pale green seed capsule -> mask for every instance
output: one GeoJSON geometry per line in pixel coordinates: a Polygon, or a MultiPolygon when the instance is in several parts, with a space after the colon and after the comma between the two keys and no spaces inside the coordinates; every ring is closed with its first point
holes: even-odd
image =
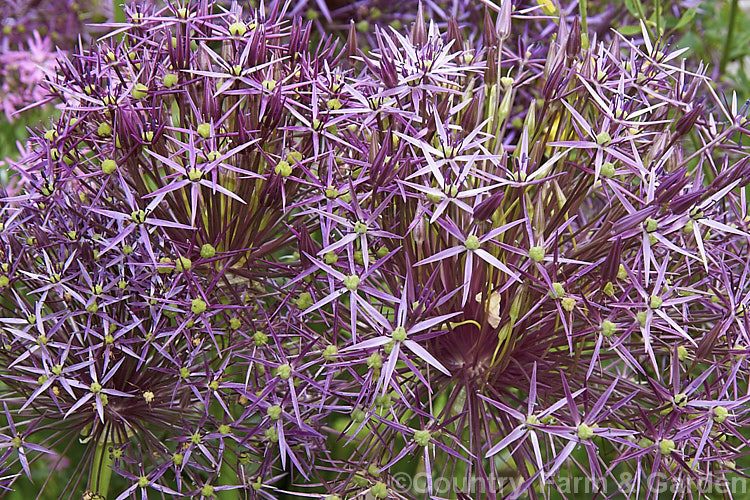
{"type": "Polygon", "coordinates": [[[466,248],[466,249],[471,251],[476,250],[480,247],[480,243],[479,238],[475,235],[471,235],[469,236],[468,236],[464,244],[466,248]]]}
{"type": "Polygon", "coordinates": [[[193,261],[192,261],[186,257],[180,257],[175,264],[174,268],[178,273],[182,273],[193,267],[193,261]]]}
{"type": "Polygon", "coordinates": [[[277,420],[280,418],[282,411],[281,407],[277,405],[271,405],[267,410],[267,416],[272,420],[277,420]]]}
{"type": "Polygon", "coordinates": [[[566,297],[562,299],[561,304],[562,308],[566,311],[569,312],[573,311],[576,305],[576,300],[572,297],[566,297]]]}
{"type": "Polygon", "coordinates": [[[722,406],[718,406],[713,408],[712,413],[713,411],[713,418],[716,423],[723,423],[729,415],[729,411],[726,407],[722,406]]]}
{"type": "Polygon", "coordinates": [[[659,448],[662,455],[668,455],[676,449],[676,446],[674,440],[668,439],[663,439],[659,441],[659,448]]]}
{"type": "Polygon", "coordinates": [[[328,345],[324,350],[322,355],[325,360],[328,361],[332,361],[336,357],[338,353],[338,348],[334,345],[328,345]]]}
{"type": "Polygon", "coordinates": [[[296,302],[297,307],[302,310],[309,308],[313,303],[313,301],[310,292],[302,292],[296,302]]]}
{"type": "Polygon", "coordinates": [[[284,160],[280,160],[274,168],[274,172],[278,175],[285,178],[290,176],[292,172],[292,168],[290,164],[284,160]]]}
{"type": "Polygon", "coordinates": [[[423,447],[428,445],[430,441],[431,437],[431,433],[426,430],[417,430],[414,434],[414,439],[418,445],[423,447]]]}
{"type": "Polygon", "coordinates": [[[663,303],[663,299],[660,297],[656,295],[651,295],[649,300],[649,304],[652,309],[656,309],[661,307],[663,303]]]}
{"type": "Polygon", "coordinates": [[[601,325],[600,329],[602,334],[605,338],[609,338],[615,333],[617,328],[614,322],[608,320],[604,320],[601,325]]]}
{"type": "Polygon", "coordinates": [[[235,22],[229,26],[229,31],[230,35],[240,37],[244,35],[247,31],[247,27],[244,23],[240,22],[235,22]]]}
{"type": "Polygon", "coordinates": [[[384,499],[388,497],[388,492],[387,485],[382,482],[378,482],[370,488],[370,492],[373,497],[377,498],[384,499]]]}
{"type": "Polygon", "coordinates": [[[200,123],[197,128],[197,132],[201,137],[206,138],[210,137],[211,133],[211,127],[209,123],[200,123]]]}
{"type": "Polygon", "coordinates": [[[207,259],[214,257],[216,253],[216,249],[210,244],[205,244],[203,245],[202,245],[200,253],[202,258],[207,259]]]}
{"type": "Polygon", "coordinates": [[[96,134],[100,137],[107,137],[111,135],[112,135],[112,129],[107,122],[103,122],[99,124],[99,128],[96,129],[96,134]]]}
{"type": "Polygon", "coordinates": [[[290,365],[288,364],[281,364],[277,369],[277,374],[280,378],[285,379],[285,380],[290,378],[292,370],[290,365]]]}
{"type": "Polygon", "coordinates": [[[101,171],[105,174],[109,175],[113,173],[117,168],[117,164],[114,160],[110,159],[106,159],[102,162],[101,167],[101,171]]]}
{"type": "Polygon", "coordinates": [[[254,333],[254,342],[257,347],[261,347],[267,344],[268,340],[268,336],[264,333],[260,331],[258,331],[254,333]]]}
{"type": "Polygon", "coordinates": [[[266,79],[268,80],[263,80],[262,85],[265,89],[271,92],[276,88],[277,84],[276,80],[270,79],[266,79]]]}
{"type": "Polygon", "coordinates": [[[686,347],[681,345],[677,348],[678,359],[683,362],[687,359],[688,355],[688,351],[686,347]]]}
{"type": "Polygon", "coordinates": [[[353,291],[357,289],[360,283],[360,278],[356,275],[350,275],[345,277],[344,282],[345,287],[349,290],[353,291]]]}
{"type": "Polygon", "coordinates": [[[178,77],[176,74],[172,73],[166,73],[163,77],[162,82],[165,87],[170,88],[174,86],[178,81],[178,77]]]}
{"type": "Polygon", "coordinates": [[[405,341],[407,337],[407,333],[403,326],[398,326],[392,333],[392,337],[394,341],[401,342],[405,341]]]}
{"type": "Polygon", "coordinates": [[[373,369],[380,369],[382,366],[382,356],[376,352],[372,354],[367,358],[367,364],[368,368],[373,369]]]}
{"type": "Polygon", "coordinates": [[[203,313],[207,308],[207,303],[199,298],[194,298],[191,303],[191,312],[197,315],[203,313]]]}
{"type": "Polygon", "coordinates": [[[580,439],[585,440],[590,439],[595,436],[594,430],[590,426],[585,423],[580,423],[577,428],[577,435],[580,439]]]}
{"type": "Polygon", "coordinates": [[[601,176],[607,178],[611,178],[615,176],[616,174],[616,170],[614,164],[611,162],[604,162],[601,167],[601,176]]]}
{"type": "Polygon", "coordinates": [[[544,260],[545,254],[544,248],[541,246],[534,246],[529,249],[528,255],[534,262],[540,263],[544,260]]]}
{"type": "Polygon", "coordinates": [[[550,291],[550,295],[554,298],[561,298],[565,295],[565,291],[564,287],[561,283],[557,282],[553,282],[552,285],[552,290],[550,291]]]}
{"type": "Polygon", "coordinates": [[[131,94],[134,99],[141,99],[145,98],[148,94],[148,90],[149,90],[147,86],[141,83],[137,83],[132,89],[131,94]]]}

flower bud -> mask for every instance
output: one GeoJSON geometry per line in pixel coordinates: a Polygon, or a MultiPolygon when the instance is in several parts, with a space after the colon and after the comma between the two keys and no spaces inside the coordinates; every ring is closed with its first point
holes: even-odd
{"type": "Polygon", "coordinates": [[[682,116],[677,122],[675,128],[675,139],[684,135],[690,131],[704,111],[704,107],[702,103],[700,103],[682,116]]]}
{"type": "Polygon", "coordinates": [[[354,21],[350,20],[349,30],[348,35],[346,46],[346,53],[349,58],[355,58],[358,54],[358,37],[354,21]]]}
{"type": "Polygon", "coordinates": [[[473,210],[473,218],[478,221],[485,221],[492,218],[492,216],[502,203],[504,196],[504,191],[498,191],[481,201],[473,210]]]}
{"type": "MultiPolygon", "coordinates": [[[[502,0],[500,11],[497,18],[495,33],[499,39],[504,41],[510,36],[511,30],[511,26],[512,0],[502,0]]],[[[486,12],[484,17],[489,18],[486,12]]]]}
{"type": "Polygon", "coordinates": [[[581,49],[581,30],[580,21],[578,16],[576,16],[573,21],[566,45],[566,55],[570,58],[575,58],[579,53],[581,49]]]}
{"type": "Polygon", "coordinates": [[[421,2],[420,1],[418,8],[415,21],[412,27],[410,35],[411,42],[416,46],[423,46],[427,41],[427,30],[425,20],[424,10],[421,2]]]}

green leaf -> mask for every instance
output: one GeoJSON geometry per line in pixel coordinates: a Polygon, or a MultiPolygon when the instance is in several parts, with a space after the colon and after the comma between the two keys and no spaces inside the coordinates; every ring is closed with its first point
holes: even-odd
{"type": "Polygon", "coordinates": [[[635,0],[625,0],[625,6],[629,13],[636,17],[638,17],[638,11],[635,2],[635,0]]]}
{"type": "Polygon", "coordinates": [[[688,25],[692,20],[695,16],[698,8],[691,8],[686,10],[681,17],[673,29],[675,30],[679,30],[688,25]]]}
{"type": "Polygon", "coordinates": [[[622,34],[627,36],[631,36],[641,34],[641,30],[640,26],[626,25],[627,26],[622,26],[618,28],[618,31],[622,34]]]}

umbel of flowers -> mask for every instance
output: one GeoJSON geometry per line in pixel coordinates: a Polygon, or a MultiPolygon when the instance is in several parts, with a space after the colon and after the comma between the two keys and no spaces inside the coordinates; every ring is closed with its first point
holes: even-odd
{"type": "Polygon", "coordinates": [[[48,92],[41,84],[46,73],[54,72],[58,49],[65,51],[71,50],[79,40],[88,44],[92,28],[90,23],[101,22],[111,16],[111,2],[100,0],[78,2],[67,0],[40,0],[36,1],[8,0],[0,3],[0,97],[3,111],[9,120],[13,120],[16,113],[28,106],[37,106],[47,100],[48,92]]]}
{"type": "Polygon", "coordinates": [[[60,460],[75,448],[83,454],[63,494],[126,499],[152,489],[170,495],[213,497],[224,490],[244,490],[249,497],[276,498],[288,491],[314,498],[472,496],[479,498],[556,494],[559,474],[585,477],[604,492],[639,496],[665,484],[693,491],[733,475],[746,445],[749,295],[746,118],[734,99],[718,96],[698,68],[687,69],[679,51],[643,36],[637,43],[615,34],[607,43],[583,36],[577,19],[504,1],[476,28],[450,23],[443,33],[419,15],[409,32],[375,28],[372,48],[360,47],[355,28],[343,42],[318,34],[278,2],[256,10],[224,9],[207,2],[128,11],[128,22],[86,50],[71,55],[48,85],[63,110],[59,118],[37,128],[29,154],[14,166],[24,190],[3,200],[0,257],[3,399],[6,422],[2,444],[10,469],[30,475],[33,460],[60,460]],[[425,488],[403,479],[425,471],[425,488]]]}

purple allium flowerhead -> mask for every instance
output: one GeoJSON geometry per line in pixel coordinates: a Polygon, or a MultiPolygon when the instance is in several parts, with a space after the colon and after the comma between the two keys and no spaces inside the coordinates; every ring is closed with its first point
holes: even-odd
{"type": "Polygon", "coordinates": [[[0,4],[0,95],[5,116],[12,121],[15,113],[28,106],[46,102],[47,92],[40,84],[46,75],[54,72],[57,50],[68,51],[78,42],[79,37],[88,42],[93,32],[91,24],[111,18],[111,2],[96,0],[80,2],[65,0],[45,0],[32,2],[24,0],[7,0],[0,4]]]}
{"type": "Polygon", "coordinates": [[[15,112],[31,104],[44,101],[47,97],[47,90],[40,85],[46,75],[55,71],[57,55],[54,51],[49,38],[42,38],[38,32],[34,32],[33,37],[28,40],[27,45],[17,49],[7,48],[0,51],[0,98],[2,102],[3,111],[8,120],[12,120],[15,112]]]}
{"type": "Polygon", "coordinates": [[[389,30],[376,31],[377,50],[359,56],[365,71],[342,87],[355,96],[337,112],[355,115],[362,124],[349,142],[330,150],[319,192],[299,203],[303,214],[316,219],[323,242],[305,251],[310,270],[292,283],[301,285],[311,272],[319,284],[307,289],[314,301],[302,314],[308,325],[320,316],[337,354],[339,371],[356,369],[356,402],[353,422],[340,438],[356,440],[359,453],[335,465],[355,476],[339,494],[384,481],[394,493],[400,487],[386,475],[416,454],[427,475],[427,490],[440,494],[429,478],[449,478],[452,488],[482,495],[520,495],[529,490],[551,494],[560,471],[582,475],[603,488],[628,471],[631,479],[618,487],[630,494],[652,491],[658,481],[680,484],[722,480],[745,450],[745,439],[738,430],[746,420],[745,352],[747,344],[747,200],[741,188],[748,182],[748,156],[739,139],[747,133],[745,110],[715,94],[702,73],[687,71],[678,50],[645,39],[640,45],[621,37],[603,45],[592,36],[588,50],[575,40],[581,29],[561,21],[554,42],[540,52],[495,35],[494,44],[473,55],[454,50],[449,37],[432,27],[422,37],[389,30]],[[498,483],[497,476],[514,475],[518,481],[498,483]],[[358,480],[371,464],[379,472],[358,480]],[[709,439],[718,431],[732,436],[724,440],[709,439]]]}
{"type": "Polygon", "coordinates": [[[310,497],[443,498],[457,492],[477,498],[567,493],[556,479],[560,474],[586,477],[604,491],[642,497],[662,484],[681,485],[726,479],[746,452],[749,283],[747,185],[749,178],[745,109],[715,93],[700,69],[688,70],[679,50],[648,38],[582,42],[581,25],[543,2],[516,9],[504,1],[477,27],[416,21],[408,32],[377,26],[369,36],[313,38],[311,23],[288,18],[292,3],[273,2],[258,11],[200,1],[154,9],[130,7],[127,25],[64,60],[49,86],[63,112],[34,134],[28,154],[14,165],[22,191],[3,198],[0,245],[1,368],[8,423],[0,442],[15,470],[28,473],[28,461],[80,444],[84,458],[64,493],[131,497],[156,492],[209,498],[222,491],[242,489],[252,498],[276,498],[282,489],[310,497]],[[426,472],[426,486],[404,480],[406,470],[426,472]]]}
{"type": "Polygon", "coordinates": [[[240,486],[254,484],[253,492],[270,488],[283,467],[309,479],[322,437],[320,419],[336,401],[323,399],[323,382],[313,377],[324,361],[318,341],[289,318],[290,303],[282,289],[298,269],[291,205],[313,163],[314,137],[324,132],[314,123],[330,116],[310,100],[319,93],[317,77],[333,65],[333,45],[310,50],[306,26],[278,22],[281,12],[266,17],[256,12],[211,14],[210,5],[193,5],[150,11],[132,8],[121,40],[113,36],[65,58],[50,88],[62,108],[61,115],[33,137],[31,151],[16,167],[24,191],[3,200],[1,260],[3,367],[9,410],[21,434],[46,446],[83,441],[83,462],[66,487],[65,494],[106,494],[112,468],[131,486],[123,495],[154,489],[169,494],[226,489],[217,477],[230,466],[240,486]]]}
{"type": "Polygon", "coordinates": [[[102,0],[94,0],[79,2],[68,0],[39,0],[35,1],[13,0],[7,0],[2,3],[0,10],[2,17],[2,31],[0,38],[3,47],[24,44],[28,36],[35,32],[45,37],[50,37],[54,43],[66,46],[71,46],[82,36],[87,39],[90,34],[87,24],[101,22],[110,18],[112,14],[112,4],[102,0]]]}

